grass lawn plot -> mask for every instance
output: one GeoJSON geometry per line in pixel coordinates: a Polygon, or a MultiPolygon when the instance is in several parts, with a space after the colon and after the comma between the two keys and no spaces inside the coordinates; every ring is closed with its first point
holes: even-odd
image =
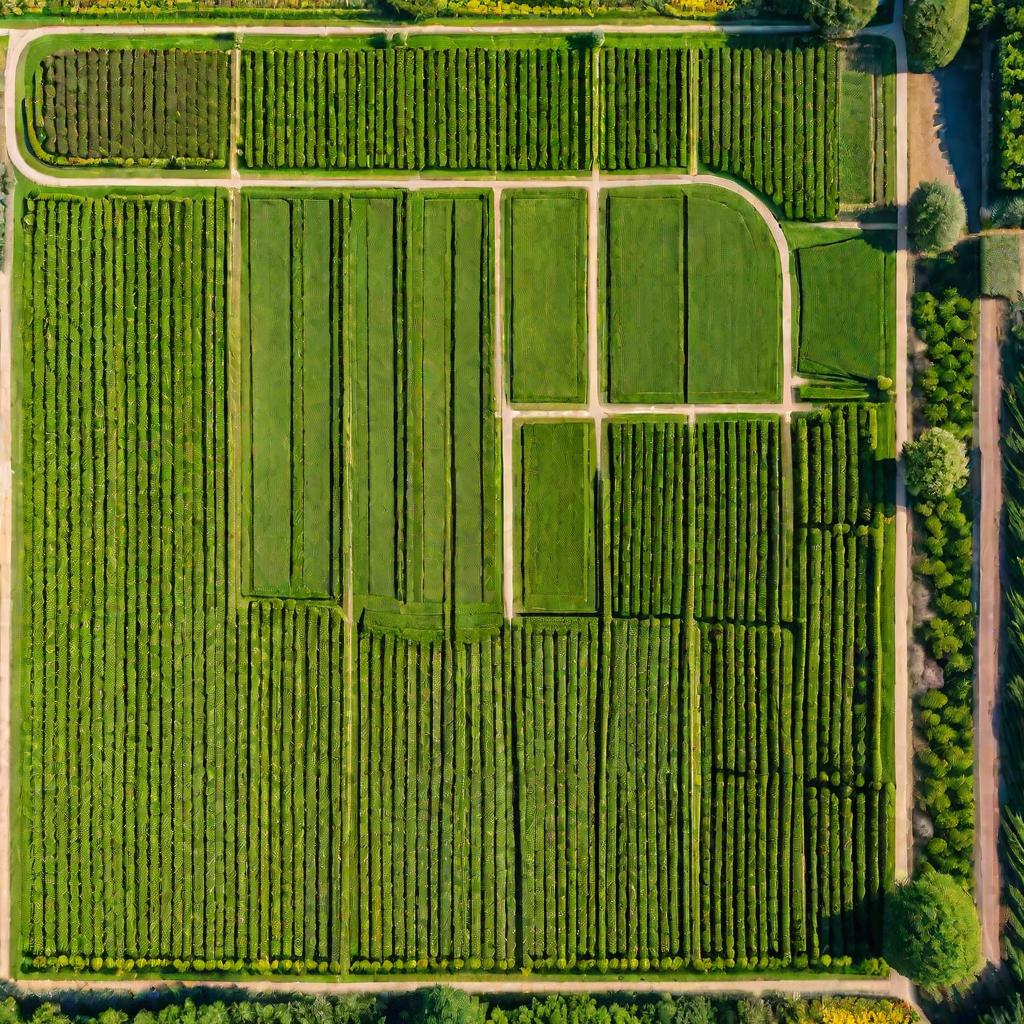
{"type": "Polygon", "coordinates": [[[777,401],[781,392],[781,285],[778,252],[767,226],[746,200],[718,187],[693,186],[682,189],[619,189],[604,193],[605,267],[604,331],[608,398],[614,403],[740,403],[777,401]]]}
{"type": "Polygon", "coordinates": [[[895,278],[895,240],[890,232],[828,231],[795,228],[789,235],[795,262],[799,297],[795,310],[799,327],[797,369],[806,378],[837,383],[858,382],[873,385],[879,376],[894,376],[894,334],[890,300],[895,278]]]}
{"type": "Polygon", "coordinates": [[[586,227],[586,194],[580,191],[526,190],[503,194],[506,343],[510,401],[517,404],[582,404],[587,398],[586,227]]]}

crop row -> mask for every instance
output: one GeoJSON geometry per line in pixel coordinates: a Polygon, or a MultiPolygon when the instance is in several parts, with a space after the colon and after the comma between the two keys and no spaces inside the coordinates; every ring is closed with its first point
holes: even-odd
{"type": "Polygon", "coordinates": [[[826,526],[841,523],[870,522],[876,502],[882,497],[882,469],[877,464],[874,451],[877,440],[877,414],[871,406],[837,406],[831,409],[793,417],[795,516],[797,523],[826,526]]]}
{"type": "Polygon", "coordinates": [[[442,638],[415,640],[392,632],[361,632],[356,677],[359,713],[356,797],[356,953],[363,960],[413,966],[424,957],[441,969],[464,966],[503,969],[514,964],[516,906],[514,894],[515,861],[512,786],[512,723],[500,635],[464,643],[442,638]]]}
{"type": "Polygon", "coordinates": [[[882,651],[884,531],[880,518],[877,524],[851,529],[843,524],[830,530],[798,529],[796,541],[797,663],[795,672],[805,736],[794,736],[795,757],[804,757],[806,778],[830,783],[876,781],[882,778],[881,752],[885,741],[882,731],[883,674],[882,651]]]}
{"type": "Polygon", "coordinates": [[[783,477],[778,419],[698,420],[694,444],[695,451],[692,493],[695,589],[694,614],[698,619],[776,623],[780,619],[782,590],[782,545],[781,486],[783,477]]]}
{"type": "Polygon", "coordinates": [[[229,129],[230,54],[222,50],[121,48],[94,48],[59,51],[42,58],[29,82],[31,118],[26,118],[37,153],[48,162],[69,165],[109,164],[187,167],[226,167],[229,129]]]}
{"type": "Polygon", "coordinates": [[[686,572],[688,481],[693,470],[692,433],[686,422],[612,422],[609,428],[611,515],[611,565],[613,612],[618,615],[684,614],[687,584],[693,573],[686,572]]]}
{"type": "Polygon", "coordinates": [[[700,51],[699,80],[699,149],[701,163],[714,170],[733,174],[769,196],[790,218],[825,219],[835,217],[838,209],[839,61],[836,46],[773,48],[716,47],[700,51]]]}
{"type": "Polygon", "coordinates": [[[591,64],[585,52],[567,48],[452,47],[434,49],[246,50],[242,59],[242,159],[247,167],[263,168],[567,170],[589,167],[591,160],[590,120],[591,64]]]}

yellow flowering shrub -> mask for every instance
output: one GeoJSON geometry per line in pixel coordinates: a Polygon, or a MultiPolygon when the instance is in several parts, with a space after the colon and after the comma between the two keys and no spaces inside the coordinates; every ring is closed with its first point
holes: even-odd
{"type": "Polygon", "coordinates": [[[821,1024],[913,1024],[918,1019],[915,1012],[908,1004],[894,1000],[840,999],[829,999],[823,1001],[821,1008],[821,1024]]]}

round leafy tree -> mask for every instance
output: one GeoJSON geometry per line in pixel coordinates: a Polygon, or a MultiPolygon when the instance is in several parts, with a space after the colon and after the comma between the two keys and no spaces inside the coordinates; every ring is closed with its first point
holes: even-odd
{"type": "Polygon", "coordinates": [[[483,1024],[485,1017],[482,1005],[477,998],[462,990],[443,986],[434,986],[423,991],[420,998],[419,1024],[483,1024]]]}
{"type": "Polygon", "coordinates": [[[913,247],[920,252],[943,252],[955,245],[966,227],[966,213],[963,200],[958,190],[944,182],[929,181],[921,184],[912,195],[908,207],[909,229],[913,247]]]}
{"type": "Polygon", "coordinates": [[[951,876],[928,869],[914,880],[897,887],[886,899],[884,951],[885,957],[894,968],[917,984],[928,989],[946,988],[975,977],[981,964],[981,946],[980,925],[972,897],[951,876]]]}
{"type": "Polygon", "coordinates": [[[804,15],[807,21],[818,28],[824,36],[832,38],[850,35],[867,25],[873,17],[878,7],[878,0],[805,0],[804,15]]]}
{"type": "Polygon", "coordinates": [[[926,430],[915,440],[904,445],[903,456],[905,460],[907,488],[911,494],[932,501],[938,500],[953,493],[965,483],[968,473],[967,451],[964,443],[943,427],[933,427],[926,430]]]}
{"type": "Polygon", "coordinates": [[[904,10],[904,27],[911,70],[921,72],[929,72],[949,64],[959,51],[967,32],[969,17],[969,0],[914,0],[904,10]]]}

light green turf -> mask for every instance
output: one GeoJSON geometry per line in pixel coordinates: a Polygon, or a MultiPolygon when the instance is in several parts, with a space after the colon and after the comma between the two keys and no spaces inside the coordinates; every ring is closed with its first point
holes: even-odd
{"type": "Polygon", "coordinates": [[[874,184],[872,171],[874,75],[848,67],[841,72],[839,159],[840,202],[853,205],[868,205],[874,201],[874,184]]]}
{"type": "Polygon", "coordinates": [[[781,299],[779,257],[768,227],[747,202],[718,188],[693,188],[687,195],[687,399],[694,403],[773,402],[781,396],[781,299]]]}
{"type": "Polygon", "coordinates": [[[544,192],[532,190],[504,194],[504,252],[508,363],[510,400],[514,403],[583,403],[587,398],[586,324],[586,196],[581,190],[544,192]]]}
{"type": "Polygon", "coordinates": [[[797,261],[800,293],[798,370],[802,376],[851,378],[873,383],[879,375],[887,374],[889,365],[886,324],[887,288],[885,234],[876,232],[870,237],[864,236],[798,250],[797,261]]]}
{"type": "Polygon", "coordinates": [[[251,532],[251,581],[254,594],[287,594],[291,584],[291,546],[292,472],[290,430],[281,428],[291,420],[291,230],[290,204],[285,199],[261,199],[249,201],[249,335],[251,378],[251,532]]]}
{"type": "Polygon", "coordinates": [[[668,403],[685,401],[686,361],[684,335],[687,300],[684,287],[685,210],[682,190],[659,190],[654,193],[634,190],[608,193],[605,198],[605,277],[607,292],[605,316],[607,395],[613,403],[668,403]]]}
{"type": "Polygon", "coordinates": [[[520,595],[521,609],[526,612],[585,612],[595,610],[594,513],[594,431],[590,422],[524,422],[520,432],[518,483],[520,595]]]}

